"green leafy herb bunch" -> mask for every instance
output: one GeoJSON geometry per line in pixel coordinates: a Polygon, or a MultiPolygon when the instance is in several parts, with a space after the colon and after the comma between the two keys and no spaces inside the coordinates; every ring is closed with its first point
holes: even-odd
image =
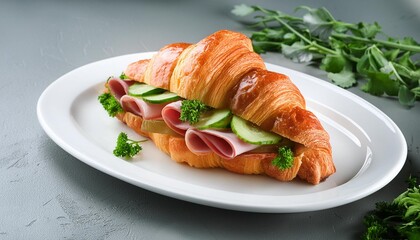
{"type": "Polygon", "coordinates": [[[319,63],[319,67],[329,73],[328,77],[335,84],[346,89],[357,84],[357,79],[367,79],[366,83],[361,86],[362,90],[373,95],[396,97],[402,105],[412,107],[420,97],[420,75],[419,62],[414,60],[414,56],[420,52],[420,46],[411,36],[400,39],[388,37],[384,40],[376,37],[380,35],[386,36],[378,23],[349,23],[337,20],[332,15],[326,8],[312,8],[305,6],[297,7],[296,11],[304,11],[303,17],[289,15],[277,10],[271,10],[258,6],[250,6],[242,4],[234,7],[232,13],[239,16],[255,15],[256,22],[251,26],[257,30],[251,36],[255,52],[264,53],[268,51],[280,52],[286,57],[296,62],[312,62],[319,63]]]}

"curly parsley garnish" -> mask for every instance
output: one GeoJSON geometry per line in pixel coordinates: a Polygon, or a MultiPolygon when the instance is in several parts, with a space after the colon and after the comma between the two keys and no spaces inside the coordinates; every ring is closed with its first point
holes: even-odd
{"type": "Polygon", "coordinates": [[[124,157],[131,158],[136,155],[136,154],[142,150],[142,148],[140,145],[141,142],[144,142],[148,140],[136,141],[128,138],[127,134],[123,132],[121,132],[118,137],[117,140],[117,144],[113,152],[114,155],[118,157],[124,157]]]}
{"type": "Polygon", "coordinates": [[[122,72],[119,77],[120,79],[125,80],[129,80],[130,78],[123,72],[122,72]]]}
{"type": "Polygon", "coordinates": [[[406,191],[401,194],[391,202],[384,202],[386,201],[377,202],[373,211],[371,211],[364,217],[363,222],[366,228],[362,238],[367,240],[372,239],[420,239],[420,187],[417,183],[417,179],[413,177],[409,177],[409,186],[406,191]]]}
{"type": "Polygon", "coordinates": [[[211,109],[207,106],[205,104],[198,100],[182,100],[180,120],[185,122],[187,121],[191,124],[197,123],[199,121],[200,115],[204,112],[211,109]]]}
{"type": "Polygon", "coordinates": [[[294,161],[293,156],[294,158],[293,153],[290,147],[284,146],[283,147],[279,147],[277,156],[272,160],[272,165],[276,166],[277,167],[281,170],[285,170],[291,168],[293,165],[294,161]]]}
{"type": "Polygon", "coordinates": [[[104,93],[99,96],[98,97],[99,102],[101,103],[104,108],[108,113],[110,117],[114,117],[119,113],[123,112],[123,110],[120,104],[116,98],[109,93],[104,93]]]}

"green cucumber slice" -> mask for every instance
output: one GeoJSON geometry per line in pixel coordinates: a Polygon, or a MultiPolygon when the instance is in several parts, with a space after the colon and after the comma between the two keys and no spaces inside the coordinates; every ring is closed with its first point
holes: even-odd
{"type": "Polygon", "coordinates": [[[242,140],[248,143],[259,145],[277,144],[283,138],[276,134],[262,130],[250,122],[243,119],[237,116],[232,117],[231,125],[232,131],[242,140]]]}
{"type": "Polygon", "coordinates": [[[232,113],[227,109],[213,109],[215,110],[208,111],[202,114],[201,115],[199,121],[195,124],[193,126],[200,130],[205,129],[211,128],[218,129],[228,128],[231,121],[232,115],[232,113]]]}
{"type": "Polygon", "coordinates": [[[146,84],[140,83],[134,83],[133,85],[129,86],[128,90],[128,94],[132,96],[145,96],[162,93],[162,92],[166,91],[163,89],[154,87],[146,84]]]}
{"type": "Polygon", "coordinates": [[[174,93],[167,91],[165,92],[160,94],[144,96],[142,99],[147,102],[152,103],[158,104],[160,103],[171,102],[179,99],[180,97],[174,93]]]}

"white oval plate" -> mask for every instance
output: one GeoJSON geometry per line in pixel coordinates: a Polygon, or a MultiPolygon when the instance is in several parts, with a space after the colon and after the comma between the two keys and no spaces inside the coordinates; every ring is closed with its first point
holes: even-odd
{"type": "Polygon", "coordinates": [[[116,57],[92,63],[69,72],[52,83],[40,96],[37,107],[37,112],[40,123],[49,137],[67,152],[89,165],[112,176],[145,189],[168,196],[200,204],[228,209],[255,212],[298,212],[318,210],[335,207],[355,201],[375,192],[386,185],[396,176],[403,166],[407,155],[407,147],[404,136],[394,122],[379,110],[364,100],[347,91],[321,80],[302,73],[267,63],[268,69],[288,75],[299,88],[307,101],[308,109],[316,114],[330,135],[337,172],[318,185],[314,186],[298,180],[290,182],[279,182],[266,176],[244,175],[234,174],[222,169],[197,169],[181,164],[176,163],[154,146],[150,141],[142,144],[143,151],[133,159],[128,161],[116,157],[112,154],[118,134],[123,131],[136,140],[141,138],[119,121],[109,117],[96,98],[102,92],[104,83],[109,76],[118,76],[130,62],[152,57],[153,52],[116,57]]]}

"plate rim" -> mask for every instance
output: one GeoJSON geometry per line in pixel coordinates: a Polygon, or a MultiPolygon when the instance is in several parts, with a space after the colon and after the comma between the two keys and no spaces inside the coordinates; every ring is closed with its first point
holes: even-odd
{"type": "MultiPolygon", "coordinates": [[[[63,140],[62,136],[57,135],[57,131],[52,128],[48,118],[45,114],[46,103],[46,99],[51,96],[51,91],[59,85],[66,81],[66,78],[76,73],[82,69],[88,69],[97,65],[108,61],[112,62],[121,59],[129,59],[134,58],[139,59],[150,56],[156,52],[143,52],[123,55],[92,62],[77,68],[63,75],[51,83],[47,87],[40,96],[37,103],[37,116],[40,124],[48,136],[58,145],[67,152],[79,160],[109,175],[139,187],[164,195],[182,200],[219,208],[252,212],[282,213],[289,212],[303,212],[319,210],[340,206],[358,200],[371,194],[377,191],[389,183],[400,172],[406,161],[408,151],[405,137],[393,120],[375,106],[364,99],[346,90],[340,88],[332,84],[308,74],[274,64],[266,63],[267,67],[274,67],[288,71],[298,75],[302,75],[319,85],[340,93],[340,94],[357,102],[374,113],[379,114],[391,125],[400,139],[401,152],[398,164],[394,166],[392,173],[388,173],[388,178],[370,185],[369,191],[358,192],[350,197],[336,201],[327,199],[311,205],[305,204],[296,204],[292,206],[267,205],[267,201],[262,204],[258,204],[249,200],[236,203],[228,199],[210,199],[205,194],[197,195],[192,194],[184,189],[171,190],[166,186],[157,186],[153,181],[149,182],[144,182],[144,180],[154,180],[155,175],[150,177],[153,179],[144,179],[140,181],[124,174],[101,164],[90,156],[73,147],[63,140]]],[[[348,185],[351,180],[332,189],[327,189],[321,192],[328,191],[348,185]]],[[[240,193],[232,193],[236,196],[246,196],[247,198],[256,199],[251,196],[240,193]]],[[[120,161],[122,165],[130,164],[124,161],[120,161]]],[[[291,196],[281,196],[286,200],[291,196]]],[[[147,174],[143,168],[141,174],[147,174]]],[[[222,190],[213,189],[217,192],[222,190]]],[[[76,96],[71,101],[75,101],[76,96]]],[[[195,188],[190,183],[190,187],[195,188]]],[[[315,195],[321,193],[315,192],[315,195]]],[[[161,175],[160,177],[168,178],[161,175]]],[[[262,199],[256,198],[258,200],[262,199]]]]}

